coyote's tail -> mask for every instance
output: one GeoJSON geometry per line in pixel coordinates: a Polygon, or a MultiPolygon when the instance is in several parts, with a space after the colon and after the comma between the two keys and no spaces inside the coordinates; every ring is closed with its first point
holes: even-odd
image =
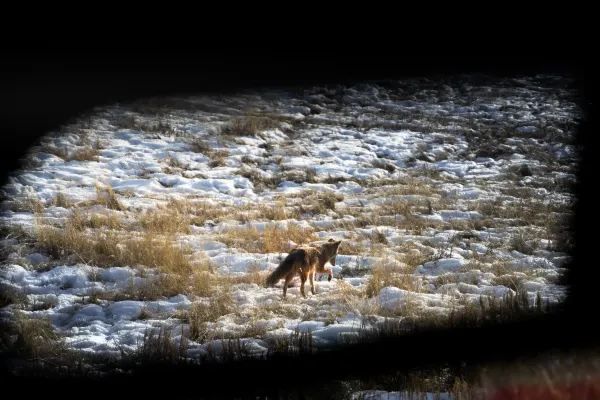
{"type": "Polygon", "coordinates": [[[274,271],[267,277],[266,282],[266,286],[269,287],[274,286],[277,282],[283,278],[291,271],[293,267],[294,261],[292,257],[289,256],[284,259],[274,271]]]}

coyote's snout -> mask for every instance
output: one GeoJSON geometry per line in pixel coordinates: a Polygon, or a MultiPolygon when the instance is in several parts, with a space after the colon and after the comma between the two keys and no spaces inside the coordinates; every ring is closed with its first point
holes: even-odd
{"type": "Polygon", "coordinates": [[[311,293],[315,295],[314,282],[314,277],[317,272],[322,273],[328,273],[328,280],[332,279],[332,273],[331,269],[325,269],[325,264],[328,262],[335,266],[335,258],[341,241],[336,241],[330,238],[327,242],[321,245],[307,245],[298,247],[292,250],[288,255],[273,272],[267,277],[266,286],[274,286],[280,279],[285,279],[283,287],[283,297],[286,298],[287,287],[296,274],[299,274],[301,279],[301,285],[300,289],[303,296],[306,297],[304,286],[307,279],[310,279],[311,293]]]}

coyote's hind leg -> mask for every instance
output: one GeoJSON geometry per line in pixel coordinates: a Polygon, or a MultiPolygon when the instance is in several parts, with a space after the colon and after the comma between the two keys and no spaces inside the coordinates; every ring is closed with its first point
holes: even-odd
{"type": "Polygon", "coordinates": [[[289,274],[289,275],[285,277],[285,279],[283,287],[283,298],[285,299],[286,297],[287,289],[290,282],[293,278],[294,275],[293,274],[289,274]]]}

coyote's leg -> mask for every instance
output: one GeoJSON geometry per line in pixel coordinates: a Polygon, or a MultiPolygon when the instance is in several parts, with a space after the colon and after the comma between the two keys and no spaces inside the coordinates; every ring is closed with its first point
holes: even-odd
{"type": "Polygon", "coordinates": [[[305,283],[309,274],[302,272],[301,277],[301,288],[300,288],[302,296],[305,298],[306,298],[305,289],[304,291],[305,283]]]}
{"type": "Polygon", "coordinates": [[[287,288],[294,275],[292,274],[286,275],[283,287],[283,296],[284,300],[286,298],[287,288]]]}
{"type": "Polygon", "coordinates": [[[316,272],[311,272],[309,275],[310,282],[311,288],[311,292],[314,296],[315,292],[314,283],[314,279],[316,272]]]}
{"type": "Polygon", "coordinates": [[[327,274],[328,276],[328,281],[331,281],[333,274],[331,269],[321,268],[321,269],[317,271],[322,274],[327,274]]]}
{"type": "Polygon", "coordinates": [[[328,273],[326,274],[330,275],[332,274],[332,270],[329,268],[325,268],[324,266],[322,267],[317,267],[317,272],[318,272],[322,274],[328,273]]]}

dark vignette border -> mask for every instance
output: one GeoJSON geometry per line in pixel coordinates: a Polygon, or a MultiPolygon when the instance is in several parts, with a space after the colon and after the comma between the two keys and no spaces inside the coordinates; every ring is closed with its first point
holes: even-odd
{"type": "Polygon", "coordinates": [[[596,295],[597,273],[592,251],[593,235],[586,231],[594,226],[590,201],[594,183],[591,138],[596,133],[595,96],[591,67],[585,57],[571,54],[560,56],[541,47],[537,52],[512,52],[506,49],[481,55],[448,52],[384,53],[378,48],[366,50],[360,57],[344,48],[327,51],[286,52],[263,48],[171,48],[133,41],[83,43],[62,41],[11,51],[1,64],[2,99],[0,104],[1,130],[0,162],[3,185],[9,174],[19,166],[19,159],[39,137],[95,106],[155,95],[224,92],[245,88],[355,82],[361,80],[443,75],[455,73],[505,75],[551,72],[568,73],[576,78],[585,116],[578,133],[578,143],[581,150],[574,221],[576,249],[567,279],[571,293],[563,308],[549,316],[497,326],[436,331],[425,331],[395,339],[322,353],[309,357],[281,357],[268,362],[247,361],[228,366],[162,368],[157,366],[144,368],[127,377],[117,376],[100,379],[32,377],[10,378],[10,371],[0,370],[3,391],[15,388],[21,393],[39,392],[51,397],[66,396],[79,388],[88,397],[103,397],[127,394],[157,396],[157,382],[165,382],[173,395],[218,397],[260,395],[278,396],[290,390],[297,391],[299,398],[312,387],[321,388],[331,379],[360,378],[375,374],[447,363],[452,365],[473,364],[498,360],[511,360],[524,355],[534,355],[553,349],[571,350],[598,347],[600,335],[593,320],[599,301],[596,295]],[[312,378],[308,384],[299,378],[306,370],[312,378]],[[488,351],[487,343],[495,343],[494,348],[488,351]]]}

